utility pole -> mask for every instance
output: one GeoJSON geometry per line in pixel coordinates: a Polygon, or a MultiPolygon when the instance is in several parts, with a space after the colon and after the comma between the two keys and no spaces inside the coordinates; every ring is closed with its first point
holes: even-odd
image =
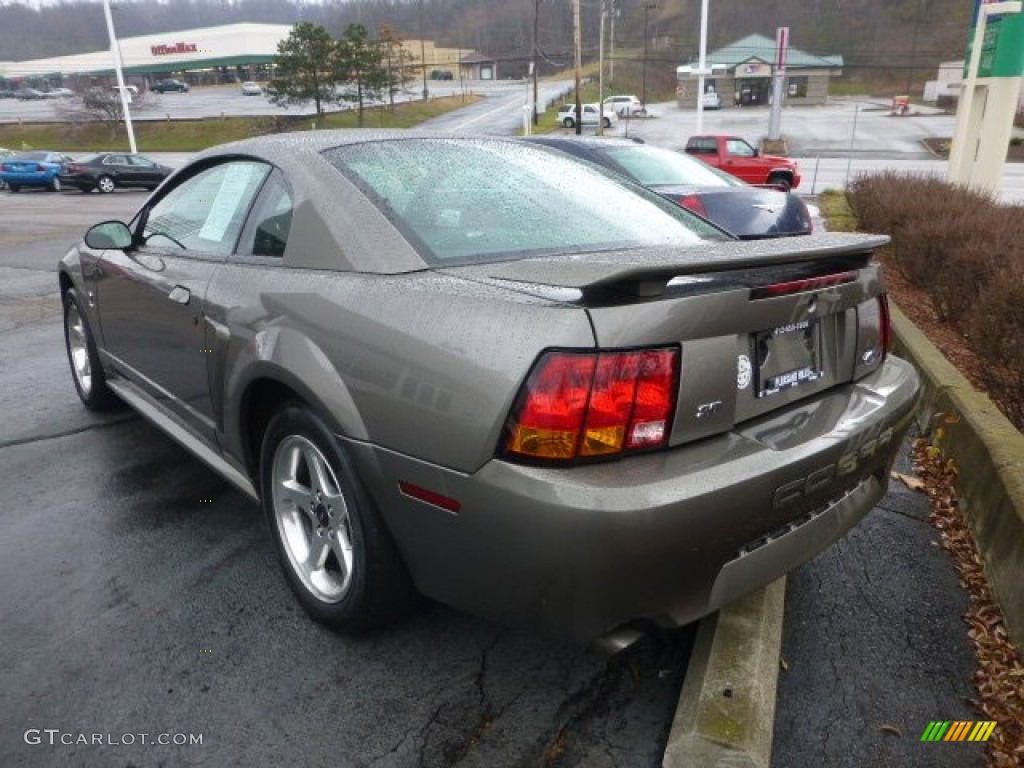
{"type": "Polygon", "coordinates": [[[532,57],[531,64],[533,95],[532,118],[532,123],[534,126],[538,125],[539,116],[538,113],[538,74],[537,69],[538,47],[539,13],[539,8],[541,0],[535,0],[534,4],[532,57]]]}
{"type": "Polygon", "coordinates": [[[707,70],[706,52],[707,46],[708,6],[708,0],[701,0],[701,7],[698,73],[698,86],[696,116],[696,133],[700,134],[703,130],[703,108],[704,80],[707,70]]]}
{"type": "Polygon", "coordinates": [[[429,93],[427,83],[427,77],[425,53],[424,28],[424,0],[420,0],[419,7],[419,31],[421,54],[422,76],[423,85],[422,90],[422,97],[424,101],[428,100],[429,93]]]}
{"type": "Polygon", "coordinates": [[[643,109],[647,109],[646,73],[647,69],[648,49],[648,41],[649,37],[648,28],[648,14],[650,10],[657,8],[656,4],[645,4],[644,9],[644,44],[642,66],[642,93],[641,100],[643,103],[643,109]]]}
{"type": "Polygon", "coordinates": [[[611,12],[610,37],[609,70],[609,81],[614,84],[615,43],[615,21],[619,11],[615,7],[615,0],[610,0],[611,12]]]}
{"type": "Polygon", "coordinates": [[[583,112],[581,98],[581,81],[582,51],[580,10],[580,0],[573,0],[574,46],[575,93],[575,132],[577,136],[582,135],[582,126],[583,112]]]}
{"type": "Polygon", "coordinates": [[[604,136],[604,48],[605,30],[606,2],[602,0],[600,13],[599,38],[599,92],[598,96],[599,112],[598,126],[595,133],[599,136],[604,136]]]}

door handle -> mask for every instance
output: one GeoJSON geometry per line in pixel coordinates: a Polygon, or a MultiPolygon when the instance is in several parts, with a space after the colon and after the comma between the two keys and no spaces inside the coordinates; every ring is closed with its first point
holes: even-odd
{"type": "Polygon", "coordinates": [[[190,290],[182,286],[178,285],[169,292],[168,297],[171,301],[184,305],[187,305],[190,301],[191,295],[190,290]]]}

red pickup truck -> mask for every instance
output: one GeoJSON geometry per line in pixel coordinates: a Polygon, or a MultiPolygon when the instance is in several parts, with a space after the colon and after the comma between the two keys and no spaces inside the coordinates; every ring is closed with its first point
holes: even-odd
{"type": "Polygon", "coordinates": [[[756,185],[770,185],[786,190],[797,187],[801,179],[797,163],[789,158],[762,154],[741,137],[722,135],[702,135],[690,137],[685,148],[686,152],[697,157],[706,163],[733,175],[748,183],[756,185]]]}

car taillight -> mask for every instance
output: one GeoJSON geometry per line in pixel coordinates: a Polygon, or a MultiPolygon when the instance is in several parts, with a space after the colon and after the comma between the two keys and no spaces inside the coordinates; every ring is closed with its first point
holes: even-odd
{"type": "Polygon", "coordinates": [[[566,461],[582,458],[607,457],[629,451],[666,445],[676,402],[679,362],[679,348],[590,353],[548,352],[539,359],[527,381],[511,414],[504,448],[507,455],[527,458],[566,461]]]}
{"type": "Polygon", "coordinates": [[[687,195],[678,200],[678,204],[682,207],[695,213],[703,217],[707,218],[707,212],[699,196],[695,195],[687,195]]]}
{"type": "Polygon", "coordinates": [[[892,334],[891,316],[887,296],[885,293],[878,297],[880,316],[880,328],[879,332],[882,351],[882,360],[884,361],[890,349],[892,334]]]}
{"type": "Polygon", "coordinates": [[[47,170],[46,166],[39,164],[41,165],[37,165],[36,171],[41,173],[45,173],[47,170]]]}

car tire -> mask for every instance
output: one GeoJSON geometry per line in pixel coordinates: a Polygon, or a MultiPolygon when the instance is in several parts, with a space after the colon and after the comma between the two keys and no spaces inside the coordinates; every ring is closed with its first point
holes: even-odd
{"type": "Polygon", "coordinates": [[[782,174],[773,174],[768,177],[767,183],[776,187],[781,191],[789,193],[791,187],[791,180],[789,177],[782,174]]]}
{"type": "Polygon", "coordinates": [[[607,117],[603,119],[603,127],[607,129],[612,127],[611,126],[611,120],[607,117]]]}
{"type": "Polygon", "coordinates": [[[9,190],[13,193],[19,193],[21,188],[17,185],[9,185],[9,190]]]}
{"type": "Polygon", "coordinates": [[[96,186],[99,191],[104,194],[108,194],[114,191],[116,186],[114,181],[110,176],[104,175],[97,178],[96,186]]]}
{"type": "Polygon", "coordinates": [[[260,460],[260,480],[262,505],[277,555],[288,584],[305,610],[317,621],[338,630],[361,630],[376,627],[396,618],[409,607],[414,590],[395,543],[356,474],[354,465],[326,423],[304,405],[293,401],[279,410],[269,423],[263,437],[260,460]]]}
{"type": "Polygon", "coordinates": [[[98,356],[92,331],[77,292],[73,289],[68,289],[63,296],[64,334],[68,358],[76,390],[80,399],[89,410],[98,411],[108,410],[121,402],[107,385],[105,375],[98,356]]]}
{"type": "Polygon", "coordinates": [[[50,181],[48,187],[51,191],[56,192],[60,192],[62,187],[61,183],[58,177],[54,176],[50,181]]]}
{"type": "Polygon", "coordinates": [[[575,122],[572,117],[567,117],[563,119],[563,126],[566,128],[572,128],[575,126],[575,122]]]}

